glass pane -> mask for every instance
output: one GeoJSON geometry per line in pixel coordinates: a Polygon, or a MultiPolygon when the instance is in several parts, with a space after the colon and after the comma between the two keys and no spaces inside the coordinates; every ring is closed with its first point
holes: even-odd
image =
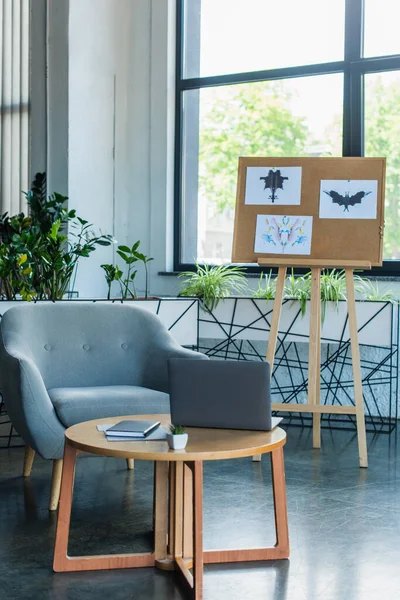
{"type": "Polygon", "coordinates": [[[342,121],[343,75],[337,74],[268,82],[252,83],[189,91],[184,94],[183,185],[182,262],[192,263],[196,260],[217,263],[230,262],[231,254],[238,160],[238,156],[340,156],[342,149],[342,121]]]}
{"type": "Polygon", "coordinates": [[[400,54],[400,37],[399,33],[400,13],[400,0],[365,0],[365,22],[364,57],[400,54]]]}
{"type": "Polygon", "coordinates": [[[260,0],[185,0],[185,45],[184,78],[234,73],[343,60],[344,54],[344,0],[260,0]]]}
{"type": "Polygon", "coordinates": [[[385,217],[384,247],[383,254],[384,259],[400,259],[400,114],[399,110],[400,102],[400,72],[389,72],[377,74],[370,74],[365,76],[365,156],[387,157],[386,174],[385,217]]]}

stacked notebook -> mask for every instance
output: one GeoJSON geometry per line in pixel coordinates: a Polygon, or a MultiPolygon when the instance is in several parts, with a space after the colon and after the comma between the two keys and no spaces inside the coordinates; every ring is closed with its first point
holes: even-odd
{"type": "Polygon", "coordinates": [[[166,439],[166,431],[160,426],[160,422],[154,421],[147,421],[125,420],[114,425],[108,424],[102,426],[98,426],[98,429],[104,431],[105,434],[108,441],[135,441],[158,440],[162,440],[166,439]]]}

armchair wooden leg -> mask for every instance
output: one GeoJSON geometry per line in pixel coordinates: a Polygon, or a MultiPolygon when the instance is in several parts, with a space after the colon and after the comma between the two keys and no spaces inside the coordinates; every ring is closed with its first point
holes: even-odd
{"type": "Polygon", "coordinates": [[[35,451],[28,445],[26,445],[25,450],[24,460],[23,473],[23,477],[29,477],[31,472],[32,467],[35,456],[35,451]]]}
{"type": "Polygon", "coordinates": [[[53,460],[53,466],[51,487],[50,500],[49,510],[53,511],[57,510],[59,502],[60,494],[61,482],[63,463],[63,459],[53,460]]]}
{"type": "Polygon", "coordinates": [[[127,469],[129,470],[133,470],[134,468],[134,459],[126,459],[127,465],[127,469]]]}

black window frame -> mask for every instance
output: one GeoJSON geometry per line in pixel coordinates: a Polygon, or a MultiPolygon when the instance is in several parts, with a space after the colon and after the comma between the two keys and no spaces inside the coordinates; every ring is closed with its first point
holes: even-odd
{"type": "MultiPolygon", "coordinates": [[[[345,0],[344,60],[340,61],[248,72],[243,72],[213,76],[190,78],[183,78],[184,62],[184,0],[176,0],[176,63],[175,132],[174,197],[174,235],[173,256],[174,272],[195,271],[195,264],[181,262],[182,238],[181,234],[183,222],[182,213],[182,158],[183,136],[183,96],[186,91],[191,90],[235,84],[277,80],[317,75],[340,73],[344,74],[343,89],[343,157],[363,157],[364,150],[364,74],[375,73],[400,70],[400,54],[378,57],[363,57],[364,23],[365,0],[345,0]]],[[[400,276],[400,260],[383,260],[383,267],[374,267],[364,275],[376,277],[400,276]]],[[[259,273],[264,269],[256,265],[246,267],[246,273],[259,273]]]]}

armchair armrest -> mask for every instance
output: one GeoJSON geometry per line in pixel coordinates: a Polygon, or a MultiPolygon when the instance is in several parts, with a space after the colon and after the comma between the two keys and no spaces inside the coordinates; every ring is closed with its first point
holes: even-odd
{"type": "Polygon", "coordinates": [[[168,393],[169,389],[168,364],[168,359],[173,358],[184,358],[198,360],[209,360],[205,354],[184,348],[177,343],[168,331],[163,328],[158,330],[156,335],[152,338],[152,342],[147,349],[143,374],[143,385],[149,388],[168,393]]]}
{"type": "Polygon", "coordinates": [[[25,441],[45,459],[55,459],[62,458],[65,428],[58,419],[53,405],[49,397],[42,377],[29,349],[15,332],[10,332],[3,336],[0,345],[0,383],[4,402],[11,420],[15,428],[25,441]]]}

